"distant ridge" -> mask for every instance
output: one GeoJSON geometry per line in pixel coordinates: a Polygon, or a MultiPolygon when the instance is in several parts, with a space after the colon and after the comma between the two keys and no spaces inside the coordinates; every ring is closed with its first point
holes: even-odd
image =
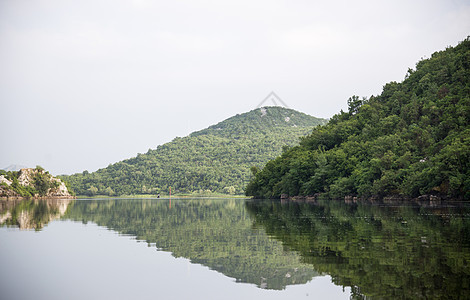
{"type": "Polygon", "coordinates": [[[251,174],[250,168],[263,166],[268,160],[280,155],[285,147],[298,145],[300,137],[307,135],[318,125],[325,124],[326,120],[310,116],[291,109],[280,107],[264,107],[240,114],[182,138],[178,137],[172,141],[135,157],[116,163],[92,173],[85,172],[63,177],[79,195],[94,195],[167,194],[171,186],[172,192],[208,194],[213,193],[242,194],[251,174]]]}
{"type": "Polygon", "coordinates": [[[19,171],[21,169],[27,168],[27,166],[14,164],[12,164],[4,168],[2,168],[2,170],[9,171],[19,171]]]}

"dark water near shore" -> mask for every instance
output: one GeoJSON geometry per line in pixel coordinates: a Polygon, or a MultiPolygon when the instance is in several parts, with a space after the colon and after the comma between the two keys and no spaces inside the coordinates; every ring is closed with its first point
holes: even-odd
{"type": "Polygon", "coordinates": [[[463,203],[357,203],[346,203],[342,201],[318,201],[314,203],[304,203],[239,199],[92,199],[88,200],[63,200],[0,202],[0,299],[156,299],[296,299],[401,298],[444,298],[459,299],[468,298],[470,293],[470,205],[463,203]]]}

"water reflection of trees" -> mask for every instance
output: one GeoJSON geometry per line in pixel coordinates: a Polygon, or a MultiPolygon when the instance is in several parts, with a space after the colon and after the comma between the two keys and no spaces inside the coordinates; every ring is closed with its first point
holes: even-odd
{"type": "Polygon", "coordinates": [[[375,205],[334,201],[327,201],[312,203],[303,203],[272,201],[250,201],[245,204],[257,227],[262,227],[268,235],[283,242],[288,249],[300,253],[303,262],[311,264],[317,271],[330,274],[335,284],[352,287],[353,297],[361,298],[365,295],[375,298],[452,298],[459,299],[468,297],[470,290],[470,223],[468,207],[455,207],[412,205],[375,205]]]}
{"type": "Polygon", "coordinates": [[[85,222],[92,222],[116,231],[122,234],[133,236],[138,240],[147,242],[149,246],[153,246],[161,250],[171,252],[173,256],[189,258],[192,263],[201,264],[235,279],[237,282],[252,283],[261,288],[270,289],[283,289],[288,285],[306,283],[318,274],[311,266],[300,262],[300,258],[297,253],[286,251],[280,242],[271,239],[260,229],[253,229],[251,219],[246,211],[243,200],[230,199],[178,200],[173,199],[171,203],[165,200],[110,200],[76,201],[72,204],[65,218],[85,222]]]}
{"type": "Polygon", "coordinates": [[[24,200],[0,200],[0,225],[17,226],[21,229],[31,229],[40,230],[52,220],[60,218],[66,211],[68,206],[72,200],[68,199],[54,199],[38,200],[26,199],[24,200]]]}

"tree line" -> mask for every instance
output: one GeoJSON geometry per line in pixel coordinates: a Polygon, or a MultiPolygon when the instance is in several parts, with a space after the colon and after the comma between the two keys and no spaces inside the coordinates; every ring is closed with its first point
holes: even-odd
{"type": "Polygon", "coordinates": [[[73,190],[80,195],[110,195],[108,196],[139,194],[168,194],[170,187],[173,192],[207,194],[215,193],[232,194],[243,194],[246,185],[250,178],[250,167],[255,166],[261,167],[268,161],[281,154],[283,147],[298,144],[300,137],[308,134],[316,125],[323,124],[327,121],[289,109],[278,107],[265,107],[242,114],[237,115],[208,128],[194,133],[186,137],[177,137],[172,141],[133,158],[118,162],[107,167],[91,173],[87,171],[69,176],[60,176],[63,180],[69,182],[73,190]]]}
{"type": "Polygon", "coordinates": [[[470,200],[470,129],[469,125],[470,109],[470,41],[468,37],[456,46],[434,53],[431,58],[419,61],[414,70],[410,68],[403,83],[391,82],[385,85],[381,94],[367,98],[351,97],[348,101],[348,112],[342,111],[331,118],[326,126],[318,127],[309,135],[301,140],[300,145],[291,148],[275,159],[267,163],[262,169],[252,168],[253,176],[246,189],[246,194],[260,198],[278,198],[282,195],[293,196],[303,196],[322,195],[333,199],[347,196],[378,197],[393,195],[411,197],[430,195],[470,200]]]}

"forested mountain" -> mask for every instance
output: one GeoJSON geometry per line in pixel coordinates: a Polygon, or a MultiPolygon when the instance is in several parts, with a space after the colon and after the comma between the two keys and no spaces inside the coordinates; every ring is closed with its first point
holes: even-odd
{"type": "Polygon", "coordinates": [[[469,37],[458,45],[433,54],[431,58],[418,62],[415,70],[409,69],[404,82],[392,82],[385,85],[382,94],[365,100],[353,95],[348,101],[349,111],[336,114],[326,126],[317,128],[297,146],[290,149],[268,164],[255,175],[247,187],[246,194],[261,198],[277,198],[284,194],[289,196],[321,194],[333,198],[349,195],[363,197],[396,195],[410,197],[429,195],[470,199],[470,60],[470,41],[469,37]]]}
{"type": "Polygon", "coordinates": [[[100,195],[145,194],[168,193],[170,186],[173,192],[186,193],[198,192],[207,193],[217,192],[231,194],[242,194],[250,176],[250,168],[254,166],[261,167],[268,161],[281,154],[283,147],[299,144],[299,138],[308,134],[318,125],[326,123],[326,120],[313,117],[293,110],[280,107],[263,107],[243,114],[237,115],[201,131],[195,132],[186,137],[181,138],[177,137],[172,141],[147,152],[136,157],[116,163],[92,173],[85,172],[68,176],[62,176],[79,195],[100,195]]]}

